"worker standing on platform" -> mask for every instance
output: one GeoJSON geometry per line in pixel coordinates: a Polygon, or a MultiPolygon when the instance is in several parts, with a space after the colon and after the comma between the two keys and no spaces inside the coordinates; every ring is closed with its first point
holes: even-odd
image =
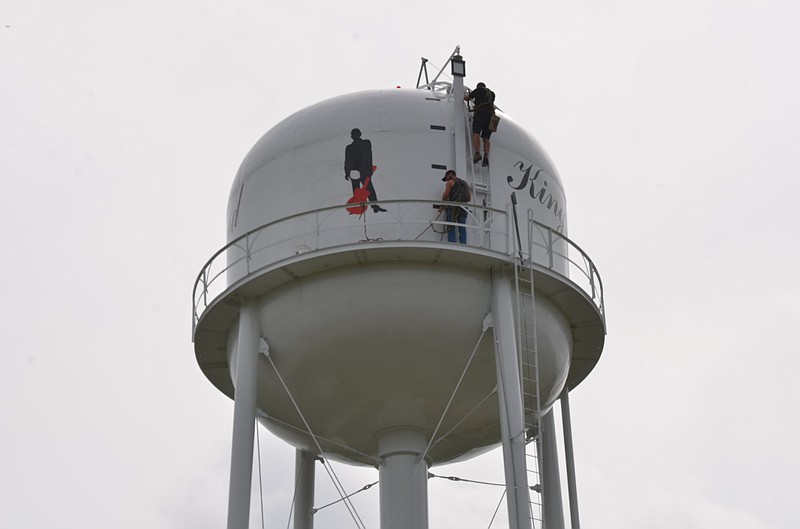
{"type": "MultiPolygon", "coordinates": [[[[457,177],[455,171],[450,169],[441,180],[447,182],[442,197],[443,201],[466,203],[471,200],[471,193],[467,182],[457,177]]],[[[456,230],[458,230],[459,243],[463,244],[467,244],[467,236],[465,224],[467,219],[467,211],[463,206],[446,206],[446,222],[456,222],[458,226],[452,225],[448,225],[448,242],[456,242],[456,230]]]]}
{"type": "Polygon", "coordinates": [[[491,119],[494,113],[494,106],[495,94],[490,90],[486,86],[483,82],[479,82],[474,90],[464,96],[464,101],[474,100],[474,111],[472,127],[473,135],[473,146],[474,152],[473,163],[477,163],[483,160],[482,166],[489,166],[490,138],[492,132],[490,128],[491,119]],[[483,138],[484,153],[481,157],[480,148],[480,138],[483,138]]]}

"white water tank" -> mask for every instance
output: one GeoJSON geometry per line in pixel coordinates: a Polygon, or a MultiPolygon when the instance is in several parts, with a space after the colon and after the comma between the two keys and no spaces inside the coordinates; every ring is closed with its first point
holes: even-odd
{"type": "Polygon", "coordinates": [[[374,465],[380,433],[395,429],[420,431],[433,443],[427,456],[432,464],[475,455],[500,441],[493,328],[485,323],[492,309],[490,270],[504,270],[507,280],[514,278],[512,261],[521,248],[531,257],[536,274],[536,319],[543,411],[550,407],[566,385],[577,386],[598,360],[603,343],[602,288],[591,261],[566,236],[566,203],[563,185],[549,157],[529,133],[504,114],[498,131],[493,135],[489,169],[455,159],[455,142],[469,143],[469,134],[454,130],[455,116],[465,109],[460,97],[424,90],[371,90],[332,98],[295,113],[268,131],[246,155],[232,186],[228,204],[228,245],[212,258],[199,277],[195,293],[195,348],[200,368],[220,390],[232,397],[235,385],[239,298],[257,299],[261,332],[277,371],[266,356],[259,357],[257,403],[261,422],[277,435],[296,446],[315,453],[317,442],[327,454],[353,462],[374,465]],[[473,192],[466,245],[446,242],[443,217],[435,205],[442,198],[444,169],[460,167],[473,192]],[[362,215],[345,208],[355,189],[345,165],[347,146],[357,141],[370,140],[373,194],[362,215]],[[463,372],[464,376],[443,419],[443,413],[463,372]],[[516,224],[510,199],[513,192],[518,203],[516,224]]]}

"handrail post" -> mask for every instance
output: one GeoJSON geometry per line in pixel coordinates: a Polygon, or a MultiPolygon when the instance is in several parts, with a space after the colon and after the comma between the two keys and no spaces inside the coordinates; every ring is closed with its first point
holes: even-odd
{"type": "Polygon", "coordinates": [[[533,231],[535,227],[533,219],[533,213],[532,209],[528,209],[528,223],[527,227],[528,235],[528,267],[532,269],[533,261],[533,231]]]}
{"type": "Polygon", "coordinates": [[[553,238],[552,234],[553,232],[552,228],[548,228],[548,241],[549,263],[549,268],[551,271],[554,267],[554,251],[553,238]]]}
{"type": "Polygon", "coordinates": [[[478,219],[483,219],[481,224],[482,228],[480,231],[480,236],[481,248],[487,249],[487,240],[489,236],[489,227],[491,223],[491,216],[487,216],[485,210],[482,206],[478,206],[480,210],[480,215],[478,219]]]}
{"type": "MultiPolygon", "coordinates": [[[[400,217],[397,217],[397,221],[395,223],[397,227],[397,240],[403,240],[402,220],[402,216],[398,216],[400,217]]],[[[398,204],[398,208],[399,210],[399,206],[398,204]]]]}
{"type": "Polygon", "coordinates": [[[250,243],[249,239],[250,233],[245,234],[245,253],[246,271],[248,276],[251,272],[250,267],[251,254],[250,249],[250,243]]]}
{"type": "Polygon", "coordinates": [[[208,292],[208,267],[206,267],[203,272],[202,280],[203,288],[203,300],[204,308],[208,306],[207,296],[208,292]]]}
{"type": "Polygon", "coordinates": [[[512,224],[513,222],[513,207],[510,203],[507,204],[506,215],[506,253],[510,255],[513,254],[513,232],[512,234],[513,228],[512,224]]]}
{"type": "Polygon", "coordinates": [[[319,214],[319,209],[316,209],[315,212],[315,245],[314,243],[315,250],[319,250],[320,227],[319,214]]]}

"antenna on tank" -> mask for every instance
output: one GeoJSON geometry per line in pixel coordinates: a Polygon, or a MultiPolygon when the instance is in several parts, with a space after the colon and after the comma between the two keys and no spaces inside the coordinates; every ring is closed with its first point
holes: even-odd
{"type": "Polygon", "coordinates": [[[419,89],[421,85],[420,86],[420,81],[422,77],[423,73],[424,73],[426,84],[426,86],[430,84],[428,75],[427,66],[428,59],[424,57],[421,57],[421,64],[416,85],[416,88],[419,89]]]}
{"type": "MultiPolygon", "coordinates": [[[[440,76],[441,76],[448,64],[453,64],[453,75],[464,77],[464,63],[460,54],[460,45],[457,45],[454,50],[445,62],[431,82],[428,79],[427,65],[428,59],[423,57],[417,81],[417,89],[427,89],[433,91],[435,90],[440,76]],[[426,85],[419,85],[423,72],[425,76],[426,85]],[[460,65],[460,69],[456,69],[457,65],[460,65]]],[[[448,93],[450,88],[450,83],[443,83],[448,85],[448,93]]]]}

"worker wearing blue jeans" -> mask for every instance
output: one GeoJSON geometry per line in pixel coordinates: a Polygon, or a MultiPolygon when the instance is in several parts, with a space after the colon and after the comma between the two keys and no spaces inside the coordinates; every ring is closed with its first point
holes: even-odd
{"type": "MultiPolygon", "coordinates": [[[[451,169],[447,171],[442,180],[447,182],[442,198],[443,201],[466,203],[471,200],[471,193],[468,184],[463,180],[457,177],[455,171],[451,169]]],[[[464,207],[458,206],[446,206],[446,221],[457,223],[459,226],[448,225],[448,241],[456,243],[456,231],[458,231],[458,242],[462,244],[467,244],[467,237],[465,224],[467,219],[467,211],[464,207]]]]}

